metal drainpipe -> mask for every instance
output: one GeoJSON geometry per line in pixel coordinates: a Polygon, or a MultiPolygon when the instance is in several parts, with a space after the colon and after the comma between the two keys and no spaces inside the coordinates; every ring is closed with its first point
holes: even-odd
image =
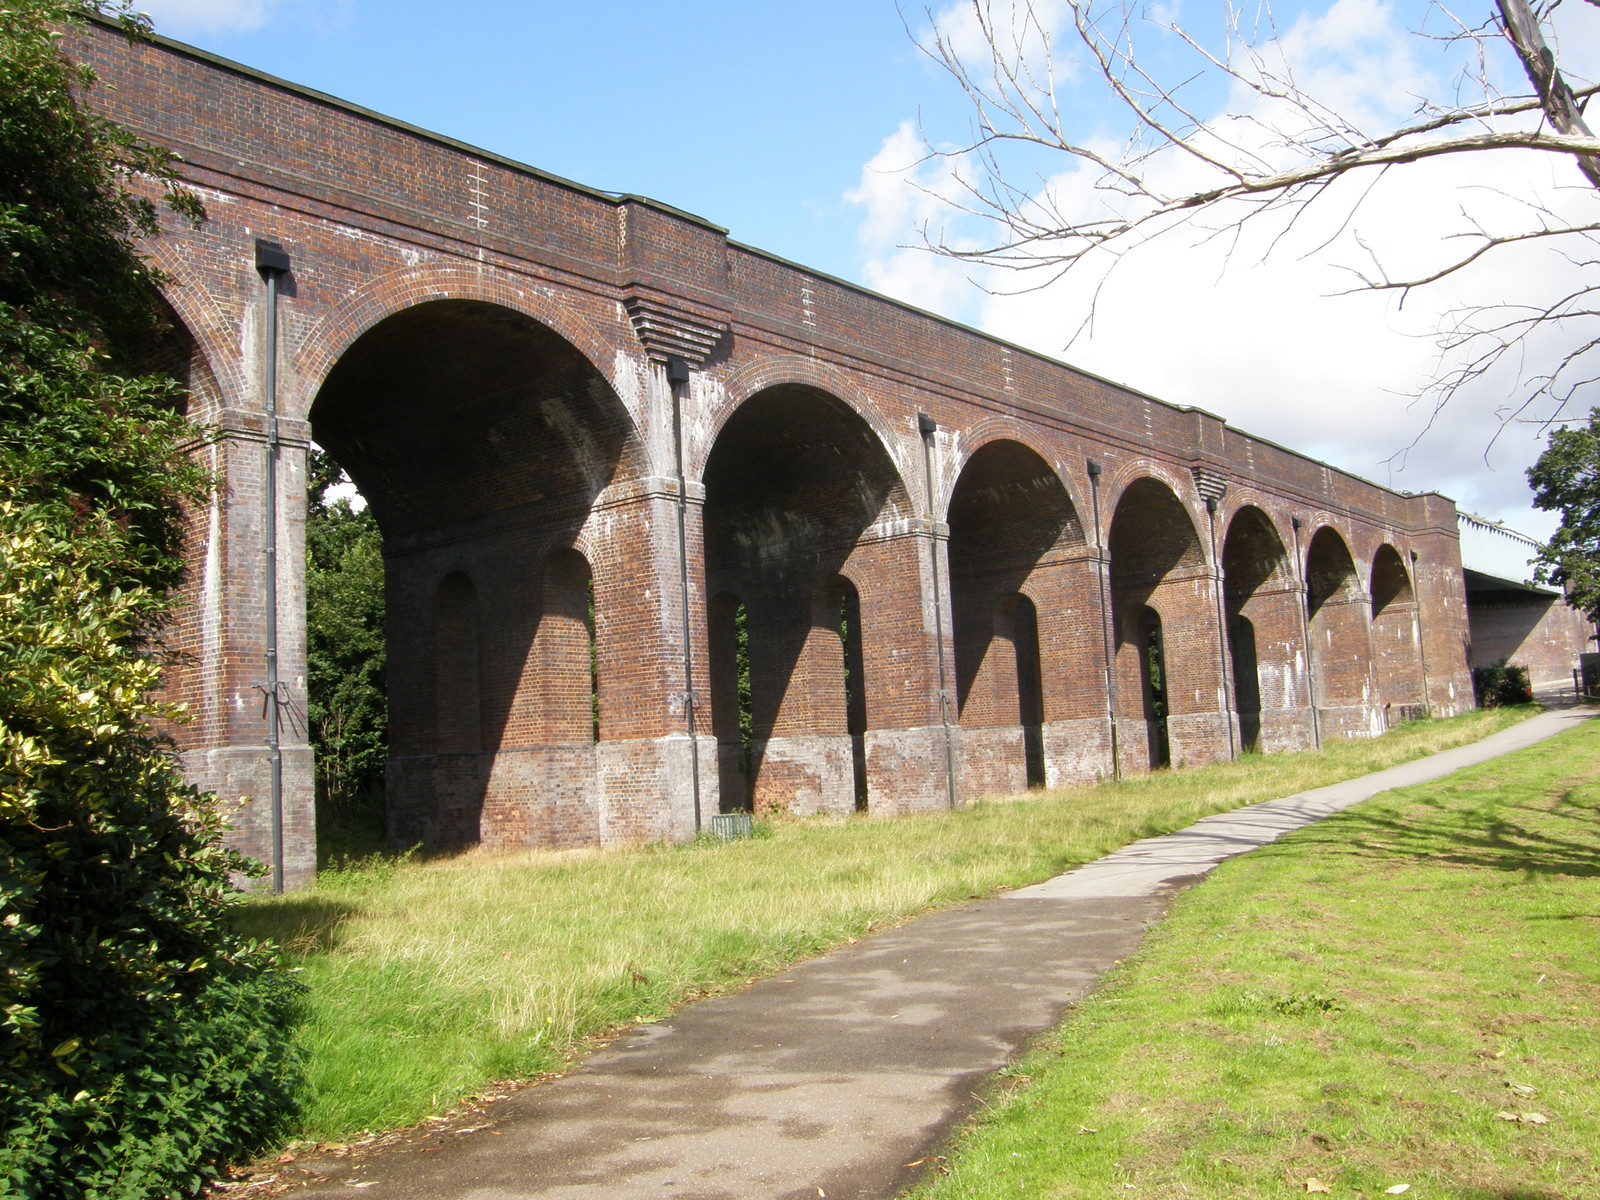
{"type": "Polygon", "coordinates": [[[1206,497],[1205,504],[1208,515],[1210,544],[1213,561],[1219,636],[1219,661],[1223,693],[1223,706],[1227,719],[1230,750],[1230,760],[1238,757],[1234,706],[1237,694],[1235,689],[1230,689],[1230,654],[1223,593],[1224,587],[1222,565],[1217,557],[1215,520],[1218,507],[1219,497],[1206,497]]]}
{"type": "Polygon", "coordinates": [[[1415,612],[1414,617],[1420,670],[1422,677],[1424,714],[1431,714],[1431,698],[1426,663],[1426,655],[1422,617],[1423,607],[1421,603],[1418,582],[1419,556],[1417,551],[1411,550],[1409,554],[1412,565],[1412,589],[1415,612]]]}
{"type": "Polygon", "coordinates": [[[938,427],[936,421],[928,414],[919,412],[917,416],[918,431],[923,444],[925,475],[925,490],[930,523],[930,557],[936,630],[936,649],[940,714],[945,752],[948,807],[954,811],[957,806],[953,736],[949,712],[949,694],[947,682],[937,541],[934,531],[936,520],[933,482],[932,441],[938,427]]]}
{"type": "Polygon", "coordinates": [[[685,720],[689,738],[695,831],[698,835],[702,828],[702,806],[698,741],[696,728],[687,543],[687,499],[682,428],[682,399],[690,378],[688,362],[680,356],[670,356],[667,361],[667,376],[673,404],[673,428],[676,470],[679,574],[682,624],[685,720]]]}
{"type": "Polygon", "coordinates": [[[1302,556],[1300,540],[1301,521],[1299,517],[1292,517],[1291,522],[1295,550],[1296,572],[1302,587],[1302,596],[1297,605],[1302,629],[1302,639],[1306,657],[1306,671],[1314,748],[1321,748],[1320,720],[1318,712],[1313,654],[1309,634],[1308,606],[1310,593],[1302,556]]]}
{"type": "Polygon", "coordinates": [[[290,256],[280,244],[259,238],[255,244],[255,263],[267,286],[264,386],[266,413],[266,435],[264,473],[264,543],[265,575],[263,603],[265,612],[265,700],[270,772],[272,855],[272,887],[275,894],[284,892],[283,786],[279,712],[277,602],[277,477],[280,449],[276,395],[278,280],[290,271],[290,256]]]}
{"type": "Polygon", "coordinates": [[[1111,615],[1108,594],[1107,570],[1102,543],[1099,492],[1099,484],[1102,468],[1096,461],[1087,458],[1086,465],[1091,487],[1092,507],[1095,537],[1106,687],[1106,698],[1114,780],[1120,780],[1120,758],[1116,716],[1116,698],[1115,675],[1112,656],[1111,615]]]}

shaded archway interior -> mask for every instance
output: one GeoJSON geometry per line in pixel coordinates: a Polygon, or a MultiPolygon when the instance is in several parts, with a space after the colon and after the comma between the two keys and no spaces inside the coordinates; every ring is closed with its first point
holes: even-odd
{"type": "Polygon", "coordinates": [[[1286,744],[1293,738],[1291,713],[1303,703],[1296,663],[1302,658],[1298,591],[1295,587],[1289,555],[1272,522],[1261,509],[1246,504],[1231,517],[1222,553],[1225,608],[1234,709],[1238,717],[1241,748],[1248,750],[1262,749],[1264,695],[1268,702],[1267,733],[1275,744],[1286,744]]]}
{"type": "Polygon", "coordinates": [[[963,781],[971,795],[1042,785],[1046,780],[1042,729],[1046,719],[1038,605],[1030,593],[1051,596],[1066,590],[1060,581],[1039,578],[1042,566],[1062,567],[1064,558],[1085,545],[1085,535],[1079,516],[1056,472],[1033,449],[1013,440],[999,440],[981,447],[964,466],[952,492],[948,515],[952,617],[958,717],[963,730],[963,781]]]}
{"type": "Polygon", "coordinates": [[[1145,752],[1132,765],[1165,766],[1172,760],[1173,716],[1190,714],[1194,707],[1194,680],[1214,670],[1186,640],[1171,645],[1163,630],[1206,622],[1205,557],[1196,528],[1176,494],[1164,482],[1147,476],[1132,483],[1118,500],[1107,539],[1114,629],[1116,634],[1115,667],[1119,720],[1142,722],[1144,736],[1121,739],[1125,754],[1142,744],[1145,752]]]}
{"type": "Polygon", "coordinates": [[[706,463],[704,525],[707,596],[716,599],[710,610],[713,723],[721,745],[723,805],[763,807],[797,795],[821,808],[856,809],[857,787],[851,742],[875,722],[870,620],[857,615],[853,642],[847,610],[870,608],[870,597],[859,595],[854,567],[887,554],[885,543],[913,515],[907,492],[885,449],[865,421],[839,399],[808,385],[783,384],[765,390],[746,401],[721,430],[706,463]],[[748,659],[748,755],[725,752],[741,721],[729,705],[740,692],[732,620],[742,606],[748,659]],[[745,778],[734,768],[748,759],[745,778]]]}
{"type": "Polygon", "coordinates": [[[1425,681],[1422,668],[1421,620],[1410,575],[1400,554],[1392,545],[1384,544],[1374,553],[1369,586],[1371,597],[1371,639],[1376,699],[1382,704],[1387,724],[1392,725],[1424,715],[1426,710],[1425,681]]]}
{"type": "MultiPolygon", "coordinates": [[[[437,300],[402,310],[362,333],[331,369],[310,410],[313,437],[349,473],[370,506],[384,537],[389,658],[390,722],[389,810],[391,839],[441,848],[490,840],[559,840],[560,831],[527,829],[529,806],[515,795],[538,787],[540,778],[591,777],[597,704],[595,675],[606,676],[605,650],[592,642],[592,603],[627,594],[620,578],[609,591],[574,547],[598,495],[616,480],[640,475],[641,451],[627,411],[599,370],[563,337],[521,313],[478,301],[437,300]]],[[[538,817],[584,824],[586,792],[580,787],[573,812],[538,817]]]]}
{"type": "Polygon", "coordinates": [[[1372,732],[1367,717],[1372,677],[1370,669],[1370,611],[1363,602],[1360,580],[1351,553],[1343,538],[1332,528],[1324,525],[1315,532],[1307,551],[1306,565],[1308,634],[1319,719],[1324,730],[1350,737],[1372,732]]]}

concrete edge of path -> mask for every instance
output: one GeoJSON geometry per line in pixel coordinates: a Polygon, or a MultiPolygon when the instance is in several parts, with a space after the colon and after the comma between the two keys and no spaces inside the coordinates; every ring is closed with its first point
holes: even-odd
{"type": "Polygon", "coordinates": [[[1142,897],[1208,871],[1229,858],[1270,843],[1288,833],[1389,790],[1425,783],[1534,745],[1600,714],[1592,707],[1551,708],[1512,727],[1475,742],[1352,779],[1204,818],[1183,830],[1133,843],[1103,858],[1044,882],[1005,893],[1009,899],[1044,899],[1142,897]]]}

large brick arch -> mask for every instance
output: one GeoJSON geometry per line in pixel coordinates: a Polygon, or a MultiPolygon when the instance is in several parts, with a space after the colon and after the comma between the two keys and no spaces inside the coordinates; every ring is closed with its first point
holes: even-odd
{"type": "Polygon", "coordinates": [[[1418,605],[1413,580],[1401,553],[1386,541],[1372,554],[1368,588],[1371,604],[1371,644],[1373,675],[1377,702],[1383,706],[1388,725],[1422,714],[1426,704],[1418,605]]]}
{"type": "MultiPolygon", "coordinates": [[[[917,603],[925,560],[919,549],[925,539],[906,536],[916,504],[878,431],[858,409],[820,385],[833,377],[811,371],[770,370],[745,379],[763,385],[725,412],[703,467],[703,596],[733,598],[746,607],[749,651],[750,719],[749,789],[757,811],[793,801],[803,811],[853,812],[863,791],[892,805],[907,787],[894,773],[873,766],[868,731],[924,725],[931,667],[917,603]],[[846,596],[840,579],[860,611],[858,654],[863,678],[857,734],[835,719],[842,696],[834,676],[841,650],[838,608],[830,622],[818,618],[818,596],[846,596]]],[[[731,598],[707,616],[708,627],[720,621],[731,598]]]]}
{"type": "Polygon", "coordinates": [[[1137,769],[1164,764],[1201,763],[1226,753],[1229,745],[1214,581],[1209,568],[1206,542],[1191,510],[1173,486],[1171,472],[1143,470],[1132,480],[1120,475],[1114,486],[1111,519],[1105,543],[1109,556],[1120,750],[1127,766],[1137,769]],[[1158,695],[1152,667],[1152,642],[1158,649],[1162,670],[1158,695]]]}
{"type": "MultiPolygon", "coordinates": [[[[607,339],[571,305],[563,303],[551,290],[510,272],[486,266],[430,264],[396,268],[376,277],[329,309],[295,341],[292,365],[304,385],[299,392],[308,408],[332,368],[361,336],[385,320],[415,306],[438,300],[466,300],[500,306],[541,324],[573,346],[607,382],[629,410],[637,431],[638,413],[629,402],[637,397],[640,383],[635,376],[619,377],[614,339],[607,339]]],[[[306,412],[292,414],[304,418],[306,412]]]]}
{"type": "MultiPolygon", "coordinates": [[[[995,441],[1014,441],[1036,454],[1050,468],[1065,492],[1075,512],[1083,515],[1085,507],[1073,486],[1073,476],[1056,456],[1056,448],[1036,429],[1017,419],[1006,416],[990,416],[957,431],[957,452],[947,471],[941,473],[935,497],[938,512],[947,515],[951,498],[960,477],[969,462],[995,441]]],[[[1084,530],[1086,540],[1092,540],[1092,528],[1086,524],[1084,530]]]]}
{"type": "Polygon", "coordinates": [[[916,513],[924,515],[924,488],[914,485],[920,477],[920,464],[908,460],[907,436],[914,442],[916,436],[915,413],[911,414],[909,429],[903,430],[889,420],[868,394],[849,374],[826,363],[796,355],[771,355],[741,365],[721,383],[724,401],[716,408],[706,426],[703,438],[688,448],[685,468],[690,478],[704,479],[705,468],[727,422],[750,400],[761,393],[785,385],[802,385],[826,394],[855,413],[873,433],[892,466],[916,513]]]}
{"type": "Polygon", "coordinates": [[[1229,516],[1220,548],[1233,701],[1243,747],[1273,751],[1308,746],[1312,738],[1304,666],[1306,651],[1303,599],[1291,543],[1261,505],[1260,495],[1242,496],[1229,516]]]}
{"type": "Polygon", "coordinates": [[[1371,655],[1371,614],[1360,571],[1345,535],[1331,522],[1315,527],[1306,545],[1304,575],[1307,586],[1306,603],[1314,701],[1322,736],[1365,736],[1382,730],[1382,712],[1374,706],[1371,655]]]}
{"type": "Polygon", "coordinates": [[[1057,470],[1019,423],[996,418],[961,436],[962,456],[942,512],[949,529],[948,555],[957,711],[962,728],[962,785],[970,796],[1017,792],[1052,777],[1064,782],[1078,773],[1067,762],[1073,733],[1062,723],[1102,713],[1081,706],[1082,682],[1099,671],[1095,622],[1083,619],[1080,596],[1094,591],[1093,565],[1086,556],[1084,523],[1057,470]],[[1045,737],[1047,723],[1058,736],[1045,737]]]}

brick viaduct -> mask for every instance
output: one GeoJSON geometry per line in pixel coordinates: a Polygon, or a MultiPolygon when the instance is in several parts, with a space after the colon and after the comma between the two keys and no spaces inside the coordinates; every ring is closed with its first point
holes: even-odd
{"type": "Polygon", "coordinates": [[[290,886],[314,870],[312,761],[304,730],[304,452],[313,437],[358,481],[385,536],[391,725],[390,834],[399,843],[563,846],[691,836],[699,819],[742,807],[899,815],[999,792],[1228,757],[1378,733],[1404,713],[1470,708],[1465,605],[1453,503],[1439,495],[1399,495],[1226,426],[730,241],[724,230],[650,200],[598,193],[171,43],[132,44],[96,26],[74,48],[111,86],[95,94],[108,115],[178,152],[210,215],[198,230],[175,222],[150,251],[172,280],[195,416],[223,433],[212,452],[225,487],[197,524],[193,600],[179,638],[190,659],[171,684],[196,716],[180,736],[192,778],[240,805],[235,834],[248,853],[270,854],[263,681],[267,287],[256,268],[256,239],[280,242],[293,264],[278,286],[275,369],[280,434],[277,618],[284,713],[282,833],[290,886]]]}

